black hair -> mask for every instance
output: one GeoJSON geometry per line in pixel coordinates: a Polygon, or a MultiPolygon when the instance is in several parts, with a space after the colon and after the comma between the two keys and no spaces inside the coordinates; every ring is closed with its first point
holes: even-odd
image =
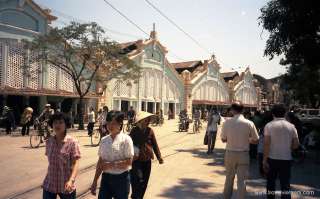
{"type": "Polygon", "coordinates": [[[119,111],[112,110],[107,113],[106,121],[109,122],[110,122],[115,119],[116,120],[119,125],[120,123],[120,131],[122,130],[123,126],[123,121],[125,117],[124,113],[119,111]]]}
{"type": "Polygon", "coordinates": [[[273,106],[271,111],[274,116],[278,118],[285,117],[286,112],[286,108],[285,107],[283,104],[277,104],[273,106]]]}
{"type": "Polygon", "coordinates": [[[59,120],[63,120],[65,122],[66,128],[70,127],[70,121],[69,117],[64,114],[65,113],[59,112],[54,113],[51,117],[50,115],[50,118],[48,122],[48,124],[52,129],[53,127],[53,122],[59,120]]]}
{"type": "Polygon", "coordinates": [[[240,102],[236,102],[231,105],[231,110],[233,110],[237,112],[238,113],[242,113],[244,108],[242,104],[240,102]]]}

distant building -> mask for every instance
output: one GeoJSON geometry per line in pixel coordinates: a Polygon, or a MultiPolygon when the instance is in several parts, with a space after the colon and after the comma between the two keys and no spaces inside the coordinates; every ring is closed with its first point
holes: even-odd
{"type": "MultiPolygon", "coordinates": [[[[34,36],[41,34],[46,34],[50,29],[49,25],[52,21],[58,19],[51,14],[49,9],[43,9],[32,0],[8,0],[6,1],[0,1],[0,111],[2,111],[3,106],[6,105],[14,109],[15,114],[18,118],[26,106],[30,106],[35,110],[35,114],[39,114],[46,103],[50,103],[54,109],[59,109],[66,112],[71,110],[77,115],[77,93],[75,92],[74,83],[71,77],[64,71],[51,65],[35,60],[36,56],[29,50],[25,50],[23,46],[22,39],[32,40],[34,36]]],[[[87,96],[93,100],[88,99],[87,104],[95,105],[97,97],[94,86],[92,92],[87,96]]]]}

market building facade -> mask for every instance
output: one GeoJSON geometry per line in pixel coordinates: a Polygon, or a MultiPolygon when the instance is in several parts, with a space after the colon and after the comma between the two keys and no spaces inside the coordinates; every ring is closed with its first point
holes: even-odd
{"type": "MultiPolygon", "coordinates": [[[[24,48],[23,40],[32,40],[36,35],[45,34],[50,30],[50,23],[57,18],[50,14],[50,10],[43,9],[31,0],[14,0],[10,1],[0,1],[0,112],[4,105],[8,106],[12,108],[15,114],[18,119],[23,110],[27,106],[31,106],[34,110],[35,115],[39,114],[46,103],[50,103],[54,109],[60,109],[61,111],[68,112],[72,111],[75,116],[77,113],[77,100],[78,96],[75,91],[74,83],[71,77],[61,69],[37,60],[34,53],[24,48]]],[[[87,106],[94,106],[97,101],[98,95],[92,92],[87,96],[91,99],[87,99],[87,106]]]]}

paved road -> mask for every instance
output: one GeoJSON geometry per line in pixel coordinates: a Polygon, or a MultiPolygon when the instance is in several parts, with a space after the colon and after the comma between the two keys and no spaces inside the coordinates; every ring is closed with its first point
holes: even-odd
{"type": "MultiPolygon", "coordinates": [[[[223,164],[224,146],[218,138],[214,155],[207,155],[205,146],[201,143],[203,142],[204,129],[198,134],[193,134],[191,131],[187,133],[181,133],[177,132],[177,120],[168,120],[163,127],[154,127],[160,148],[166,164],[160,165],[155,161],[153,163],[151,176],[145,199],[176,198],[190,199],[199,198],[222,198],[222,193],[225,175],[223,164]]],[[[14,198],[36,199],[41,197],[41,190],[40,186],[46,172],[47,166],[47,161],[44,155],[44,147],[37,149],[29,149],[28,137],[20,137],[0,136],[0,167],[2,171],[0,174],[0,199],[8,198],[15,196],[14,198]]],[[[89,194],[86,194],[94,175],[94,165],[97,159],[97,147],[91,147],[89,137],[87,137],[85,132],[71,133],[77,137],[80,143],[83,156],[81,160],[80,173],[77,179],[78,193],[79,198],[83,198],[87,199],[96,198],[89,194]]],[[[316,191],[314,197],[320,197],[320,177],[319,166],[310,161],[303,165],[295,165],[293,176],[293,188],[296,190],[307,190],[316,191]]],[[[250,174],[250,178],[248,182],[248,198],[264,198],[256,194],[264,191],[265,180],[259,177],[257,173],[257,166],[254,160],[251,165],[250,174]]],[[[299,195],[297,198],[311,198],[311,197],[299,195]]]]}

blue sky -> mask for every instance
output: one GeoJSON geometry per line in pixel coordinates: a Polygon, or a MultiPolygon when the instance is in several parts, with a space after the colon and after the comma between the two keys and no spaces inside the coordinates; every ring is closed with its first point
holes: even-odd
{"type": "MultiPolygon", "coordinates": [[[[237,68],[241,71],[250,66],[251,71],[269,78],[276,76],[285,72],[285,67],[279,64],[280,57],[270,61],[263,54],[268,33],[258,26],[258,18],[260,14],[260,8],[266,4],[268,0],[159,0],[149,0],[155,5],[176,23],[192,36],[204,47],[210,52],[214,52],[218,61],[221,66],[221,71],[231,71],[231,68],[237,68]]],[[[152,30],[152,24],[156,23],[156,29],[160,42],[166,46],[169,52],[168,57],[169,61],[174,62],[209,59],[210,54],[204,50],[200,48],[187,37],[149,6],[145,0],[107,0],[126,15],[148,33],[152,30]]],[[[127,34],[123,35],[108,31],[106,32],[109,37],[119,42],[133,41],[139,39],[146,39],[148,36],[129,23],[102,0],[34,0],[40,5],[52,9],[53,13],[59,19],[52,25],[61,25],[70,21],[72,17],[86,21],[94,21],[106,28],[127,34]]]]}

